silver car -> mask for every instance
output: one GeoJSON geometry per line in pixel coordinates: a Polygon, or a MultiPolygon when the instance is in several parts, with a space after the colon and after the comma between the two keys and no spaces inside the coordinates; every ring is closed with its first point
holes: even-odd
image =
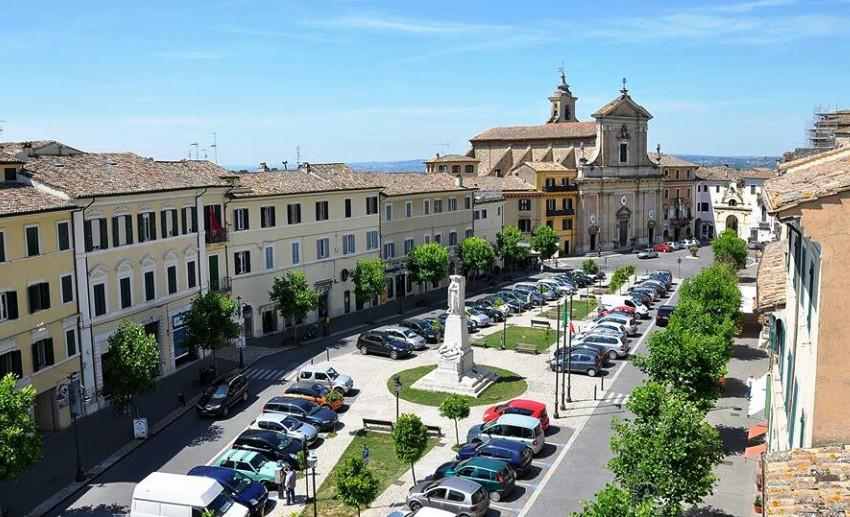
{"type": "Polygon", "coordinates": [[[610,322],[608,321],[618,323],[624,326],[630,336],[637,334],[637,326],[630,317],[622,316],[619,314],[610,314],[598,320],[597,319],[597,323],[610,322]]]}
{"type": "Polygon", "coordinates": [[[418,483],[411,488],[407,498],[407,504],[411,510],[416,511],[423,507],[430,507],[445,510],[462,517],[483,517],[489,512],[489,499],[487,491],[479,484],[470,480],[457,477],[450,477],[437,481],[425,481],[418,483]]]}
{"type": "Polygon", "coordinates": [[[484,313],[472,307],[468,306],[464,308],[468,319],[472,321],[478,328],[489,326],[492,322],[491,318],[484,313]]]}
{"type": "Polygon", "coordinates": [[[388,327],[382,330],[394,338],[405,342],[411,346],[414,350],[423,350],[428,349],[427,341],[421,336],[417,334],[412,330],[407,328],[394,326],[392,327],[388,327]]]}
{"type": "Polygon", "coordinates": [[[309,445],[315,442],[318,437],[318,429],[315,427],[292,416],[278,413],[262,413],[258,418],[253,421],[249,427],[251,429],[269,430],[283,433],[290,437],[300,441],[305,442],[309,445]]]}
{"type": "Polygon", "coordinates": [[[627,357],[630,347],[626,340],[626,338],[612,334],[598,333],[592,333],[581,338],[578,342],[574,341],[572,346],[578,346],[584,344],[597,346],[601,346],[608,357],[612,360],[619,358],[627,357]]]}

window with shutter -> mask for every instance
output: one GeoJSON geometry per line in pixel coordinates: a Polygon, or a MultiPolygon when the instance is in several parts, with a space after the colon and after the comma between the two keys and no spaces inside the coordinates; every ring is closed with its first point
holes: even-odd
{"type": "Polygon", "coordinates": [[[58,237],[58,247],[60,251],[67,250],[71,248],[70,240],[70,236],[69,223],[64,221],[58,223],[57,227],[58,237]]]}
{"type": "Polygon", "coordinates": [[[345,210],[345,217],[348,218],[352,217],[352,200],[350,199],[346,199],[344,200],[345,210]]]}
{"type": "Polygon", "coordinates": [[[35,342],[32,346],[33,370],[37,372],[38,371],[54,364],[53,344],[52,337],[35,342]]]}
{"type": "Polygon", "coordinates": [[[73,276],[70,274],[61,276],[61,289],[62,303],[68,303],[74,300],[73,284],[73,276]]]}
{"type": "Polygon", "coordinates": [[[132,298],[131,277],[124,277],[119,279],[119,293],[120,297],[121,307],[123,309],[129,308],[132,304],[132,298]]]}
{"type": "Polygon", "coordinates": [[[177,271],[176,266],[168,266],[167,271],[168,294],[172,294],[176,293],[178,289],[177,282],[177,271]]]}
{"type": "Polygon", "coordinates": [[[67,357],[71,357],[77,354],[77,348],[76,329],[73,328],[65,330],[65,335],[66,351],[67,357]]]}
{"type": "Polygon", "coordinates": [[[187,287],[191,289],[196,287],[196,265],[195,261],[187,261],[187,287]]]}
{"type": "Polygon", "coordinates": [[[34,313],[42,310],[49,309],[50,305],[49,292],[49,285],[47,282],[31,285],[28,288],[28,292],[30,313],[34,313]]]}
{"type": "Polygon", "coordinates": [[[95,316],[100,316],[106,314],[106,299],[105,284],[102,283],[93,285],[93,290],[94,306],[95,316]]]}
{"type": "Polygon", "coordinates": [[[148,271],[144,273],[145,296],[145,300],[148,301],[154,300],[156,296],[155,283],[155,275],[153,271],[148,271]]]}
{"type": "Polygon", "coordinates": [[[109,247],[108,240],[108,236],[107,219],[103,218],[98,219],[99,227],[99,249],[106,249],[109,247]]]}
{"type": "Polygon", "coordinates": [[[5,262],[6,260],[5,245],[5,236],[4,232],[0,231],[0,262],[5,262]]]}
{"type": "Polygon", "coordinates": [[[33,226],[25,228],[27,251],[27,256],[30,257],[40,255],[39,230],[38,226],[33,226]]]}
{"type": "Polygon", "coordinates": [[[0,376],[4,376],[9,373],[15,374],[18,378],[23,377],[21,354],[21,350],[14,350],[1,355],[0,356],[0,376]]]}

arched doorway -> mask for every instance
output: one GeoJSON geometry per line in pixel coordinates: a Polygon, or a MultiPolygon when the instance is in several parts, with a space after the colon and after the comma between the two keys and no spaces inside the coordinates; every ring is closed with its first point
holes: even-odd
{"type": "Polygon", "coordinates": [[[252,338],[254,334],[253,317],[253,311],[251,306],[246,304],[247,305],[243,305],[242,312],[243,325],[244,333],[245,338],[252,338]]]}
{"type": "Polygon", "coordinates": [[[626,247],[629,241],[629,224],[631,212],[626,206],[622,206],[617,212],[616,214],[618,222],[617,231],[617,243],[621,248],[626,247]]]}
{"type": "Polygon", "coordinates": [[[697,218],[694,223],[694,234],[696,238],[700,238],[704,236],[704,233],[702,227],[702,220],[701,218],[697,218]]]}
{"type": "Polygon", "coordinates": [[[732,230],[736,233],[738,233],[738,220],[735,215],[731,215],[726,218],[726,222],[725,226],[727,230],[732,230]]]}

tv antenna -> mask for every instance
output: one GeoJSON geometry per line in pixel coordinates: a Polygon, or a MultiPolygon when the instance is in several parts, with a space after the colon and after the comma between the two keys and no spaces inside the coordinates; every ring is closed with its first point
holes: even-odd
{"type": "Polygon", "coordinates": [[[213,144],[209,147],[213,149],[214,155],[214,161],[217,165],[218,162],[217,157],[217,139],[216,132],[212,132],[213,140],[213,144]]]}
{"type": "Polygon", "coordinates": [[[436,143],[432,144],[432,145],[440,147],[445,147],[446,154],[448,152],[450,147],[450,143],[448,142],[439,142],[441,143],[436,143]]]}
{"type": "MultiPolygon", "coordinates": [[[[195,159],[198,160],[199,158],[198,152],[199,148],[199,144],[196,142],[192,142],[194,143],[190,143],[190,147],[194,146],[195,150],[195,159]]],[[[190,160],[191,158],[191,149],[190,151],[190,160]]]]}
{"type": "Polygon", "coordinates": [[[207,149],[208,148],[204,148],[202,149],[205,162],[207,159],[208,161],[207,149]]]}
{"type": "Polygon", "coordinates": [[[301,159],[300,146],[297,146],[296,149],[296,163],[297,167],[300,167],[301,161],[301,159]]]}

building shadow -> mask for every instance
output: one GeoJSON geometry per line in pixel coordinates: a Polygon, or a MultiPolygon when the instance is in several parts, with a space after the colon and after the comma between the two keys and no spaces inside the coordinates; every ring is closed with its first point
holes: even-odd
{"type": "Polygon", "coordinates": [[[697,508],[692,508],[684,512],[687,517],[737,517],[713,506],[707,506],[709,507],[697,508]]]}
{"type": "Polygon", "coordinates": [[[725,452],[727,456],[735,456],[743,454],[744,451],[747,445],[747,429],[742,427],[732,427],[720,424],[716,428],[718,431],[720,438],[723,443],[725,452]]]}
{"type": "Polygon", "coordinates": [[[741,361],[764,360],[769,358],[767,351],[762,349],[752,347],[745,344],[738,343],[734,343],[731,348],[733,358],[741,361]]]}
{"type": "Polygon", "coordinates": [[[724,382],[723,395],[724,398],[730,398],[734,397],[745,398],[747,389],[745,382],[737,378],[731,377],[727,377],[724,382]]]}
{"type": "Polygon", "coordinates": [[[57,514],[59,517],[111,517],[129,515],[129,507],[118,504],[99,504],[86,506],[65,510],[57,514]]]}
{"type": "Polygon", "coordinates": [[[217,441],[223,436],[224,430],[219,424],[212,424],[202,433],[193,437],[186,446],[189,447],[196,447],[208,443],[217,441]]]}

